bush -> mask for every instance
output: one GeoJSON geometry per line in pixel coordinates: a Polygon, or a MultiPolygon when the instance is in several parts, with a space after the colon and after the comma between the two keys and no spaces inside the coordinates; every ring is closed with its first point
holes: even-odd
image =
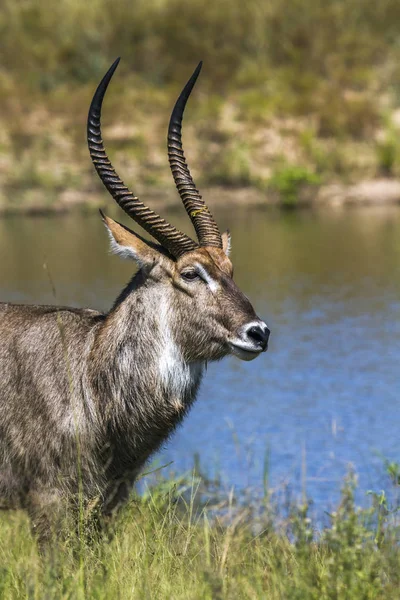
{"type": "Polygon", "coordinates": [[[321,183],[320,177],[316,174],[301,166],[286,166],[273,174],[269,181],[269,187],[277,191],[280,195],[282,206],[288,208],[292,208],[297,205],[301,189],[307,186],[315,186],[321,183]]]}

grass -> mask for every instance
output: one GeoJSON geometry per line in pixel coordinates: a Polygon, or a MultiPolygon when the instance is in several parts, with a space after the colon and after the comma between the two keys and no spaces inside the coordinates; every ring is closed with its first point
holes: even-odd
{"type": "Polygon", "coordinates": [[[82,3],[75,0],[61,0],[51,12],[44,0],[3,1],[0,19],[2,58],[0,77],[0,205],[12,202],[17,190],[19,204],[29,200],[29,189],[42,190],[52,204],[67,189],[85,195],[102,189],[94,181],[84,139],[86,113],[94,87],[116,55],[124,56],[106,101],[104,120],[107,146],[127,181],[133,181],[138,192],[151,186],[161,188],[171,183],[165,153],[165,130],[171,107],[180,88],[199,60],[204,59],[204,70],[186,116],[184,133],[187,155],[204,185],[251,186],[266,190],[268,181],[275,178],[283,162],[310,172],[317,171],[327,182],[342,179],[351,180],[398,173],[398,122],[392,118],[400,98],[400,49],[396,27],[400,9],[397,0],[383,0],[377,5],[365,0],[272,0],[268,2],[229,0],[194,0],[189,3],[179,0],[119,0],[111,5],[107,0],[82,3]]]}
{"type": "Polygon", "coordinates": [[[228,187],[245,187],[255,184],[256,180],[251,170],[251,160],[248,148],[245,144],[236,141],[232,139],[222,152],[218,153],[210,159],[210,163],[206,166],[207,178],[207,183],[213,185],[213,184],[228,187]]]}
{"type": "MultiPolygon", "coordinates": [[[[329,524],[319,532],[309,517],[307,504],[291,505],[284,516],[278,512],[269,494],[260,502],[244,503],[231,494],[211,493],[198,475],[162,480],[142,495],[134,497],[116,520],[112,539],[91,539],[84,532],[78,540],[71,527],[40,556],[24,515],[16,513],[4,514],[0,521],[0,597],[5,599],[28,598],[165,599],[219,599],[253,598],[314,600],[397,599],[400,582],[400,531],[396,516],[397,507],[390,510],[386,497],[382,492],[372,494],[371,508],[363,509],[357,508],[354,497],[357,478],[350,472],[343,485],[341,500],[337,510],[329,515],[329,524]]],[[[398,466],[388,462],[387,468],[394,485],[398,486],[398,466]]]]}

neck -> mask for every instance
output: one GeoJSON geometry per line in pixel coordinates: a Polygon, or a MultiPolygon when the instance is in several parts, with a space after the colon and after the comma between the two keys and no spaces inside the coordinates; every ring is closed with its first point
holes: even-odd
{"type": "Polygon", "coordinates": [[[193,403],[201,380],[204,365],[199,362],[184,362],[182,350],[175,341],[171,325],[172,319],[168,290],[161,284],[145,277],[140,271],[122,293],[98,333],[92,354],[91,378],[107,431],[124,449],[125,458],[139,468],[147,458],[172,432],[193,403]]]}

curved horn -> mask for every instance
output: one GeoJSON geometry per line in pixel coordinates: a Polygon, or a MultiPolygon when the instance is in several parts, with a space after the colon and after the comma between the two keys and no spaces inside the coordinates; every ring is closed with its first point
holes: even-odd
{"type": "Polygon", "coordinates": [[[100,178],[106,188],[121,208],[142,227],[162,244],[176,259],[183,254],[198,247],[194,241],[174,227],[145,205],[127,188],[114,169],[108,157],[103,144],[101,133],[101,109],[104,96],[110,81],[120,61],[119,57],[110,68],[98,86],[91,103],[88,116],[87,131],[87,137],[90,155],[93,163],[100,178]]]}
{"type": "Polygon", "coordinates": [[[183,113],[188,99],[202,67],[201,61],[182,91],[174,107],[171,117],[168,130],[168,154],[170,166],[175,183],[183,203],[196,231],[199,242],[201,246],[212,246],[222,248],[222,240],[220,232],[216,223],[195,185],[186,162],[182,146],[181,135],[183,113]]]}

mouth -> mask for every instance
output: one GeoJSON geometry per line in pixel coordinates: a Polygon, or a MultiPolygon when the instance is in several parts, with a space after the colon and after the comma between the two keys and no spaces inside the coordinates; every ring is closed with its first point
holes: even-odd
{"type": "Polygon", "coordinates": [[[232,343],[234,342],[229,342],[229,346],[232,354],[240,359],[245,361],[249,361],[253,360],[262,353],[262,350],[253,347],[243,343],[238,342],[232,343]]]}

